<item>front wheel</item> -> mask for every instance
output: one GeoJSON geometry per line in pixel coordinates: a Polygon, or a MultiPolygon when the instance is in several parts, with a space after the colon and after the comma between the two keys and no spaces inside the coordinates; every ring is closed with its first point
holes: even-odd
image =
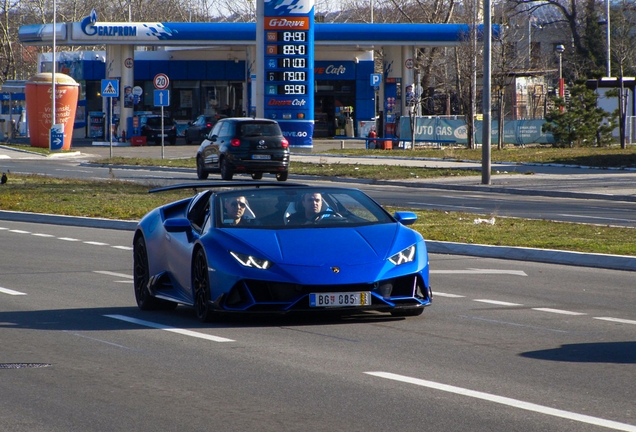
{"type": "Polygon", "coordinates": [[[288,171],[284,171],[276,173],[276,177],[277,181],[286,181],[288,178],[288,171]]]}
{"type": "Polygon", "coordinates": [[[149,274],[149,268],[148,255],[146,245],[144,238],[140,235],[135,241],[133,247],[133,278],[135,299],[140,310],[154,310],[159,308],[160,304],[159,300],[153,297],[148,290],[149,274]]]}
{"type": "Polygon", "coordinates": [[[200,322],[209,322],[213,317],[213,310],[210,301],[210,292],[208,268],[207,260],[205,254],[202,249],[199,249],[196,254],[193,264],[192,276],[193,280],[192,280],[194,303],[195,313],[200,322]]]}

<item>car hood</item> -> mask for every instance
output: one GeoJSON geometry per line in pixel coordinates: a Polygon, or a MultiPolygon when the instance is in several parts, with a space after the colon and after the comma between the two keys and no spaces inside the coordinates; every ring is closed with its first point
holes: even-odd
{"type": "Polygon", "coordinates": [[[398,223],[388,223],[379,225],[351,228],[310,228],[275,230],[247,229],[236,228],[225,230],[226,233],[254,249],[254,253],[260,253],[262,258],[266,258],[275,262],[301,266],[319,267],[333,262],[336,257],[340,265],[362,265],[385,260],[389,256],[417,242],[416,233],[398,223]]]}

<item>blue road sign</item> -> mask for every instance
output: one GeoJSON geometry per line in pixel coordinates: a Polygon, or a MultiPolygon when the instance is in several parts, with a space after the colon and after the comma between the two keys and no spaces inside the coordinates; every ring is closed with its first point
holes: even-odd
{"type": "Polygon", "coordinates": [[[63,148],[64,142],[64,124],[56,124],[51,127],[49,135],[49,146],[50,150],[59,150],[63,148]]]}
{"type": "Polygon", "coordinates": [[[119,97],[119,80],[115,79],[101,79],[101,91],[102,97],[119,97]]]}
{"type": "Polygon", "coordinates": [[[169,90],[154,90],[154,106],[169,106],[170,104],[169,90]]]}
{"type": "Polygon", "coordinates": [[[376,87],[379,86],[380,83],[382,78],[382,74],[377,73],[374,73],[370,74],[370,84],[372,87],[376,87]]]}

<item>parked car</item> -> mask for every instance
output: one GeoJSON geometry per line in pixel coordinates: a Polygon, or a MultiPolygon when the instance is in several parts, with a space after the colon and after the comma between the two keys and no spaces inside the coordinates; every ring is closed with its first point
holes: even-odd
{"type": "Polygon", "coordinates": [[[432,301],[427,248],[422,235],[406,226],[416,222],[417,216],[411,212],[396,212],[393,216],[360,190],[340,187],[319,187],[277,182],[228,182],[219,181],[173,185],[150,191],[155,192],[192,188],[200,191],[192,196],[154,209],[140,219],[133,238],[133,278],[136,303],[141,310],[172,310],[180,304],[192,307],[198,319],[206,323],[218,313],[268,313],[272,314],[324,312],[355,314],[372,311],[389,313],[396,316],[418,316],[432,301]],[[317,198],[321,204],[303,224],[297,224],[295,214],[305,215],[305,204],[317,198]]]}
{"type": "Polygon", "coordinates": [[[145,115],[140,118],[140,123],[141,135],[146,137],[146,142],[148,143],[153,142],[158,145],[160,144],[163,136],[164,141],[172,145],[176,144],[177,133],[176,124],[172,118],[165,116],[163,118],[163,131],[161,126],[162,116],[160,115],[145,115]]]}
{"type": "Polygon", "coordinates": [[[234,173],[248,173],[256,180],[261,179],[264,173],[275,174],[278,181],[287,181],[290,159],[289,144],[276,121],[268,119],[250,118],[225,118],[219,120],[207,137],[201,144],[196,154],[197,175],[200,180],[208,179],[208,173],[219,172],[223,180],[232,180],[234,173]]]}
{"type": "Polygon", "coordinates": [[[200,115],[193,121],[188,123],[188,127],[185,131],[185,138],[186,144],[191,144],[194,142],[201,143],[206,137],[217,122],[221,119],[227,117],[226,115],[200,115]]]}

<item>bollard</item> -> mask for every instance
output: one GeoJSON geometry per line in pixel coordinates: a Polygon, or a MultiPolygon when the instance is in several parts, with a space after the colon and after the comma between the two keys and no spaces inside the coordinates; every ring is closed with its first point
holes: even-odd
{"type": "Polygon", "coordinates": [[[345,147],[345,141],[343,140],[341,140],[341,149],[344,149],[345,147]]]}

